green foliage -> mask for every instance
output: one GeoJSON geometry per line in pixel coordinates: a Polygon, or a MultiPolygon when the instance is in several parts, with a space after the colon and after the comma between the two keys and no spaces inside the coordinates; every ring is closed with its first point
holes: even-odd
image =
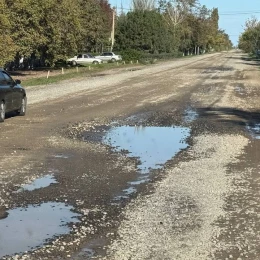
{"type": "Polygon", "coordinates": [[[91,0],[43,0],[40,5],[38,0],[0,0],[0,30],[5,27],[5,34],[2,33],[0,39],[0,46],[10,46],[9,53],[0,57],[0,63],[4,63],[9,60],[13,60],[15,53],[18,59],[22,56],[37,59],[46,64],[52,66],[59,60],[63,60],[82,51],[98,50],[100,53],[102,45],[108,45],[111,26],[111,17],[112,11],[107,1],[91,0]],[[4,10],[9,11],[7,16],[4,10]]]}
{"type": "Polygon", "coordinates": [[[143,56],[143,53],[134,49],[127,49],[125,50],[120,52],[120,56],[121,55],[123,60],[126,61],[134,61],[141,60],[143,56]]]}
{"type": "Polygon", "coordinates": [[[138,11],[130,12],[125,16],[119,17],[117,24],[116,39],[116,44],[115,48],[120,50],[131,49],[135,49],[141,51],[159,52],[169,50],[171,43],[171,36],[164,20],[162,16],[156,11],[146,11],[138,11]]]}
{"type": "Polygon", "coordinates": [[[10,21],[7,10],[8,10],[4,0],[0,0],[0,47],[1,51],[0,62],[0,66],[3,67],[7,61],[11,60],[14,58],[16,51],[16,46],[10,35],[11,34],[10,30],[11,26],[10,21]]]}
{"type": "MultiPolygon", "coordinates": [[[[77,54],[81,52],[91,52],[99,53],[105,50],[109,50],[111,45],[111,35],[113,12],[107,0],[43,0],[39,5],[39,0],[0,0],[0,46],[1,50],[0,67],[8,61],[19,60],[23,55],[26,59],[36,60],[43,65],[55,66],[59,62],[77,54]]],[[[158,55],[157,59],[174,55],[193,53],[197,49],[205,51],[226,49],[232,46],[228,36],[224,31],[219,30],[218,24],[219,20],[218,9],[209,9],[205,6],[200,6],[197,0],[163,0],[157,1],[159,8],[155,9],[154,0],[136,0],[134,10],[120,16],[116,18],[115,51],[121,52],[124,60],[142,60],[141,53],[158,55]]],[[[258,47],[260,43],[257,34],[259,28],[250,27],[248,22],[247,31],[241,37],[240,45],[246,50],[251,51],[258,47]]]]}
{"type": "Polygon", "coordinates": [[[252,18],[246,22],[244,31],[241,35],[239,39],[239,43],[238,47],[244,51],[248,53],[254,53],[258,50],[260,49],[260,21],[253,17],[254,18],[252,18]]]}

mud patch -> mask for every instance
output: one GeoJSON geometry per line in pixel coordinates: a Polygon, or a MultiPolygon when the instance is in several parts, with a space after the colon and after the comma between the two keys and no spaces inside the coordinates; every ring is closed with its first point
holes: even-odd
{"type": "Polygon", "coordinates": [[[0,221],[0,257],[21,253],[32,250],[44,245],[47,241],[57,236],[68,234],[70,231],[70,227],[66,224],[79,222],[78,218],[80,215],[72,212],[72,207],[62,203],[49,202],[36,206],[31,205],[26,208],[16,208],[8,211],[8,217],[0,221]]]}

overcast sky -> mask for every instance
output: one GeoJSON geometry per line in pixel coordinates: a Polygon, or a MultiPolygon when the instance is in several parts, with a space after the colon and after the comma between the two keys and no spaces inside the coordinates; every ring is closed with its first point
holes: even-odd
{"type": "MultiPolygon", "coordinates": [[[[205,5],[209,8],[217,7],[219,9],[220,19],[219,24],[220,28],[225,30],[229,34],[233,44],[237,45],[239,35],[243,32],[243,28],[245,24],[245,21],[253,16],[257,17],[260,21],[260,0],[199,0],[201,5],[205,5]]],[[[121,10],[121,5],[126,9],[125,11],[131,7],[132,0],[109,0],[112,7],[114,6],[121,10]]]]}

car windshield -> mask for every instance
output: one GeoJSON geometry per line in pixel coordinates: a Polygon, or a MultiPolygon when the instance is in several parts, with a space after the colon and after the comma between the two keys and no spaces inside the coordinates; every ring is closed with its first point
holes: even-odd
{"type": "Polygon", "coordinates": [[[89,58],[95,58],[90,54],[88,54],[89,58]]]}

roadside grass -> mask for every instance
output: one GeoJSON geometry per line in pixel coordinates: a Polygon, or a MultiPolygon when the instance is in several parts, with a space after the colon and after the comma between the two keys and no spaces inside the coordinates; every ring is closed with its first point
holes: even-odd
{"type": "Polygon", "coordinates": [[[32,74],[31,78],[25,79],[22,81],[22,85],[26,87],[32,86],[45,85],[59,82],[65,80],[67,80],[80,77],[89,76],[94,73],[110,70],[109,69],[124,67],[140,66],[144,65],[143,64],[136,61],[135,62],[129,63],[105,63],[96,65],[90,64],[92,65],[80,66],[72,67],[46,70],[41,73],[41,76],[33,76],[32,74]],[[42,75],[45,74],[45,76],[42,75]]]}
{"type": "MultiPolygon", "coordinates": [[[[154,59],[146,60],[121,62],[109,63],[98,64],[96,65],[92,64],[84,66],[83,65],[74,67],[69,67],[65,68],[46,69],[39,74],[41,75],[37,75],[37,71],[33,75],[34,71],[27,79],[22,80],[22,85],[25,87],[33,86],[46,85],[59,82],[64,80],[68,80],[76,78],[90,76],[94,73],[94,74],[100,72],[106,71],[110,69],[126,67],[124,68],[130,68],[134,66],[146,66],[165,61],[175,60],[176,58],[172,59],[163,60],[159,59],[154,59]]],[[[176,59],[186,59],[194,57],[196,55],[190,55],[188,56],[182,56],[176,59]]]]}

